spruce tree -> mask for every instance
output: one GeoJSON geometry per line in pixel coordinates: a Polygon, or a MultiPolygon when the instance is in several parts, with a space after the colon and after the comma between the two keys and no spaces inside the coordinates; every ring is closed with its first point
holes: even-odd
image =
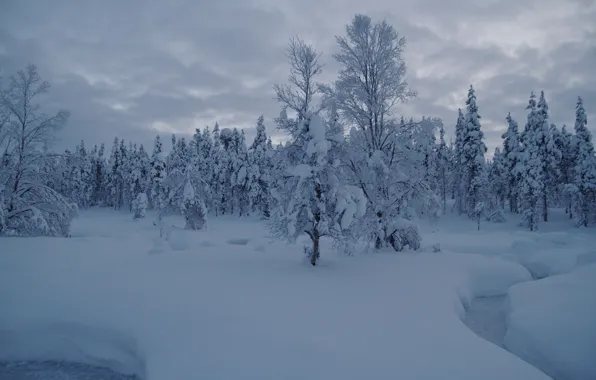
{"type": "Polygon", "coordinates": [[[509,203],[510,212],[518,213],[518,208],[519,188],[520,177],[517,169],[520,164],[521,156],[521,142],[517,122],[513,120],[510,113],[508,113],[506,120],[508,124],[508,129],[502,136],[503,140],[503,157],[506,175],[506,192],[509,203]]]}
{"type": "Polygon", "coordinates": [[[544,178],[544,189],[542,193],[542,205],[541,205],[543,221],[547,223],[548,217],[549,199],[555,194],[557,180],[559,177],[559,164],[561,157],[561,153],[558,149],[551,130],[549,121],[548,106],[545,98],[544,91],[542,91],[537,105],[538,123],[536,127],[536,137],[538,141],[539,154],[544,178]]]}
{"type": "Polygon", "coordinates": [[[466,195],[465,210],[469,216],[473,216],[478,203],[483,201],[482,196],[483,189],[481,188],[483,184],[482,178],[484,167],[484,156],[486,152],[486,147],[483,141],[483,134],[481,130],[480,121],[474,88],[470,86],[466,103],[467,106],[465,118],[465,126],[463,140],[463,150],[461,166],[463,171],[462,178],[464,182],[464,191],[466,195]]]}
{"type": "Polygon", "coordinates": [[[454,179],[453,184],[454,182],[455,206],[459,215],[461,215],[465,212],[466,196],[463,177],[464,173],[462,164],[464,160],[464,142],[466,126],[465,122],[465,118],[460,108],[458,110],[458,117],[455,128],[456,134],[454,161],[454,169],[453,173],[454,179]]]}
{"type": "Polygon", "coordinates": [[[591,132],[587,129],[587,117],[581,97],[578,97],[576,108],[575,133],[575,157],[574,180],[578,195],[575,204],[576,215],[579,225],[587,226],[593,220],[596,202],[596,161],[591,132]]]}
{"type": "Polygon", "coordinates": [[[532,91],[528,105],[526,108],[529,112],[526,125],[522,137],[522,159],[517,169],[521,179],[519,190],[520,192],[520,210],[523,222],[532,232],[538,230],[542,204],[541,203],[544,192],[544,166],[542,160],[539,144],[542,139],[540,120],[535,99],[535,95],[532,91]]]}
{"type": "Polygon", "coordinates": [[[447,201],[448,179],[450,163],[449,160],[449,153],[448,148],[445,141],[445,132],[442,122],[439,131],[439,145],[437,149],[437,160],[438,168],[437,172],[438,176],[438,181],[437,179],[439,194],[441,199],[442,205],[442,211],[444,215],[446,213],[447,201]]]}
{"type": "Polygon", "coordinates": [[[573,209],[573,199],[576,195],[574,183],[575,182],[574,178],[575,162],[574,135],[567,131],[566,125],[563,125],[560,135],[560,149],[562,153],[560,168],[561,177],[559,181],[562,188],[561,190],[565,207],[565,211],[571,220],[574,216],[573,209]]]}
{"type": "MultiPolygon", "coordinates": [[[[158,134],[155,139],[153,152],[151,158],[151,199],[153,208],[157,210],[158,216],[158,222],[160,225],[160,229],[162,226],[162,220],[165,209],[165,190],[164,183],[166,176],[166,165],[160,137],[158,134]]],[[[163,231],[159,232],[163,234],[163,231]]]]}

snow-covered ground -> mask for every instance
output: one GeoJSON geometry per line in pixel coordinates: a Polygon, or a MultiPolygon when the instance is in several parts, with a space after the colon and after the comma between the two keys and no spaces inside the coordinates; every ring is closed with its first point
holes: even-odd
{"type": "Polygon", "coordinates": [[[507,348],[530,363],[537,365],[557,380],[596,380],[596,263],[592,263],[567,274],[552,277],[534,282],[519,284],[511,288],[508,294],[509,307],[508,328],[505,337],[505,344],[507,348]]]}
{"type": "MultiPolygon", "coordinates": [[[[67,361],[105,367],[124,374],[136,374],[147,380],[204,378],[215,379],[412,379],[549,379],[544,373],[507,351],[478,337],[462,323],[466,307],[476,298],[506,294],[510,286],[560,272],[573,279],[591,260],[594,230],[563,229],[528,234],[509,224],[486,224],[477,232],[474,223],[458,219],[444,220],[424,228],[423,252],[388,252],[348,257],[334,254],[325,243],[320,264],[314,268],[307,263],[300,247],[271,241],[262,221],[230,217],[210,218],[207,230],[195,232],[172,228],[169,242],[160,241],[150,215],[143,221],[132,221],[131,215],[107,210],[85,210],[73,229],[73,238],[0,238],[0,361],[67,361]],[[432,253],[432,244],[441,243],[442,252],[432,253]]],[[[515,317],[516,306],[514,301],[508,321],[519,328],[507,332],[507,341],[524,342],[526,322],[515,317]]],[[[545,308],[558,308],[555,297],[524,315],[552,318],[545,308]]],[[[591,278],[575,282],[574,290],[584,294],[591,278]]],[[[561,319],[559,335],[568,329],[563,314],[557,314],[561,319]]],[[[574,358],[586,365],[587,351],[574,358]]],[[[587,344],[574,347],[580,351],[591,347],[587,344]]],[[[584,328],[595,329],[586,318],[584,328]]],[[[537,337],[545,333],[534,325],[537,337]]],[[[181,226],[182,220],[170,219],[181,226]]],[[[555,344],[547,338],[540,341],[555,344]]]]}

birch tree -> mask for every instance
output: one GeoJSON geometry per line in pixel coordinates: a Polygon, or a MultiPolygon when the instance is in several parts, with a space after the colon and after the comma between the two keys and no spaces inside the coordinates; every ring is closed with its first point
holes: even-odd
{"type": "Polygon", "coordinates": [[[19,71],[11,77],[7,90],[1,92],[1,101],[6,113],[2,128],[5,132],[3,143],[6,155],[10,156],[10,166],[4,166],[7,176],[5,195],[7,204],[4,218],[6,227],[23,234],[68,236],[71,221],[74,215],[74,208],[58,193],[46,185],[48,179],[41,170],[48,156],[41,150],[53,140],[57,131],[64,126],[69,117],[69,112],[62,110],[51,116],[42,113],[38,101],[40,97],[48,92],[51,84],[42,80],[35,65],[28,65],[25,69],[19,71]]]}

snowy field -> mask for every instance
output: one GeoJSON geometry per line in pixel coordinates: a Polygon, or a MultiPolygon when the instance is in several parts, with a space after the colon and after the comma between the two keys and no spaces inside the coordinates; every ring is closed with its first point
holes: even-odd
{"type": "MultiPolygon", "coordinates": [[[[595,229],[574,229],[559,210],[553,211],[553,220],[538,233],[523,232],[513,221],[502,224],[484,224],[478,232],[473,221],[451,217],[423,226],[422,252],[385,252],[340,257],[325,243],[318,267],[308,264],[301,247],[271,241],[262,221],[232,217],[210,218],[207,230],[191,232],[172,227],[168,243],[160,240],[151,214],[143,221],[132,221],[130,214],[104,210],[84,211],[73,227],[73,238],[0,238],[0,363],[0,379],[5,380],[18,361],[62,361],[97,366],[148,380],[207,379],[531,379],[584,380],[596,378],[596,366],[593,359],[596,348],[596,276],[595,229]],[[504,342],[506,350],[476,335],[462,322],[476,297],[505,296],[500,325],[487,328],[504,342]],[[442,252],[433,253],[432,246],[439,242],[442,252]]],[[[182,220],[168,219],[171,224],[183,225],[182,220]]],[[[491,307],[477,314],[490,314],[491,307]]],[[[480,326],[486,321],[471,321],[480,326]]]]}

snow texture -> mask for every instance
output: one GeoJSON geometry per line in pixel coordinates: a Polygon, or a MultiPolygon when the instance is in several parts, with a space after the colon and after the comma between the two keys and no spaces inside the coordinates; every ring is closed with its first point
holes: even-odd
{"type": "Polygon", "coordinates": [[[164,217],[164,223],[178,225],[159,255],[147,255],[154,247],[151,237],[157,233],[149,218],[134,221],[126,215],[102,210],[85,211],[74,226],[72,239],[1,239],[0,249],[0,361],[31,360],[63,360],[111,368],[122,373],[134,373],[150,380],[204,378],[237,379],[281,378],[286,379],[390,379],[401,378],[434,379],[448,377],[460,379],[548,379],[543,373],[507,352],[479,338],[461,322],[465,307],[474,297],[503,294],[511,284],[530,279],[530,274],[517,263],[480,255],[451,253],[383,254],[350,257],[327,254],[316,269],[301,261],[298,247],[271,242],[261,221],[247,219],[216,217],[207,231],[185,231],[181,218],[164,217]],[[230,236],[247,239],[245,245],[226,244],[230,236]],[[169,248],[175,241],[184,241],[179,250],[169,248]],[[304,324],[315,315],[316,323],[304,324]]]}
{"type": "Polygon", "coordinates": [[[551,277],[537,281],[515,285],[508,293],[508,300],[510,309],[507,318],[507,332],[505,338],[505,344],[508,349],[528,362],[535,365],[557,380],[590,380],[596,378],[596,362],[594,358],[596,351],[596,298],[593,293],[596,288],[596,264],[589,264],[570,273],[551,277]]]}

